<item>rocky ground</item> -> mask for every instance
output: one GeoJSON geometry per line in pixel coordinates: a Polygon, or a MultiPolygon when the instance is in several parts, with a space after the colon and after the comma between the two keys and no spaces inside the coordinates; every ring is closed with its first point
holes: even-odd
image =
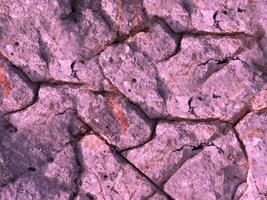
{"type": "Polygon", "coordinates": [[[267,0],[46,0],[0,0],[0,200],[183,200],[267,200],[267,0]]]}

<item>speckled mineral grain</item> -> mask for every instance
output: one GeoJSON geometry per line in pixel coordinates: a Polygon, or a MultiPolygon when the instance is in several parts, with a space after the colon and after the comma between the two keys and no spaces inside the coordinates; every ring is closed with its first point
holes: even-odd
{"type": "Polygon", "coordinates": [[[267,200],[267,0],[77,0],[0,0],[0,200],[267,200]]]}

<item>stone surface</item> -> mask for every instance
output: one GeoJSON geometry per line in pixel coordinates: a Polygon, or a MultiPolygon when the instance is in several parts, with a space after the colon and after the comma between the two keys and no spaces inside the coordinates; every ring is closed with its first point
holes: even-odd
{"type": "Polygon", "coordinates": [[[109,18],[110,19],[115,30],[119,32],[119,34],[123,36],[129,34],[133,34],[133,33],[143,29],[146,27],[147,19],[142,5],[142,1],[140,0],[101,0],[101,7],[103,11],[109,18]]]}
{"type": "Polygon", "coordinates": [[[180,168],[186,160],[195,155],[206,145],[212,145],[212,141],[216,138],[224,134],[226,127],[224,124],[184,123],[168,123],[162,122],[157,125],[156,130],[156,135],[153,140],[138,148],[125,152],[125,156],[136,166],[151,178],[151,179],[159,184],[162,184],[168,180],[176,170],[180,168]]]}
{"type": "Polygon", "coordinates": [[[232,199],[235,195],[236,188],[242,183],[246,181],[247,167],[248,164],[244,152],[240,149],[240,145],[232,131],[228,135],[221,137],[212,142],[215,145],[205,147],[200,153],[185,163],[167,182],[164,187],[169,194],[176,199],[232,199]]]}
{"type": "Polygon", "coordinates": [[[1,115],[14,111],[21,109],[31,104],[34,98],[35,94],[36,85],[32,84],[24,75],[15,68],[9,62],[5,60],[0,58],[0,113],[1,115]]]}
{"type": "Polygon", "coordinates": [[[166,59],[170,57],[176,53],[177,48],[176,44],[179,40],[178,36],[177,36],[171,32],[165,24],[162,23],[161,24],[159,20],[158,23],[154,23],[150,28],[151,29],[147,32],[142,32],[137,34],[133,37],[128,39],[128,43],[139,51],[144,53],[146,57],[147,57],[155,61],[160,61],[166,59]]]}
{"type": "Polygon", "coordinates": [[[267,136],[267,124],[266,126],[267,118],[267,111],[261,112],[255,112],[248,115],[239,123],[237,124],[236,128],[239,134],[240,138],[243,142],[245,146],[248,155],[249,163],[249,172],[247,180],[248,187],[241,199],[266,199],[267,183],[267,172],[266,168],[267,158],[266,160],[267,148],[266,144],[267,136]]]}
{"type": "MultiPolygon", "coordinates": [[[[77,109],[79,114],[85,123],[86,122],[88,124],[96,131],[109,141],[109,143],[115,145],[120,149],[128,148],[140,145],[151,138],[152,133],[152,129],[153,123],[143,114],[140,111],[136,110],[135,106],[126,101],[122,98],[111,95],[111,96],[94,95],[89,93],[86,95],[77,95],[77,109]]],[[[80,93],[84,93],[87,91],[80,91],[80,93]]]]}
{"type": "Polygon", "coordinates": [[[253,96],[257,94],[266,87],[266,77],[259,71],[255,67],[251,67],[250,64],[240,59],[245,58],[252,63],[247,55],[250,51],[249,40],[240,38],[236,38],[201,36],[200,38],[190,37],[183,38],[181,42],[181,51],[169,60],[157,64],[159,75],[165,87],[167,112],[170,116],[188,118],[218,118],[222,120],[235,120],[242,111],[251,106],[250,103],[253,96]],[[242,77],[243,81],[238,81],[238,76],[243,73],[242,77]],[[225,43],[229,44],[227,49],[222,46],[225,43]],[[231,104],[236,102],[239,106],[231,104]],[[213,111],[209,112],[208,110],[213,108],[213,111]],[[232,91],[227,89],[232,87],[232,91]],[[195,47],[192,51],[191,46],[195,47]],[[208,107],[207,111],[204,107],[208,107]],[[206,111],[210,113],[205,114],[206,111]],[[229,84],[228,87],[225,83],[229,84]],[[205,90],[205,86],[208,86],[205,90]],[[236,98],[233,100],[230,98],[236,98]]]}
{"type": "Polygon", "coordinates": [[[261,0],[107,0],[0,0],[0,200],[184,200],[267,200],[266,126],[267,92],[267,0],[261,0]]]}
{"type": "Polygon", "coordinates": [[[82,139],[79,145],[80,149],[81,149],[82,161],[85,169],[82,176],[80,189],[85,193],[89,193],[93,197],[97,199],[107,199],[143,199],[151,194],[155,189],[146,179],[138,174],[132,166],[128,164],[113,152],[105,143],[95,136],[87,136],[82,139]]]}
{"type": "Polygon", "coordinates": [[[104,73],[106,78],[107,78],[124,94],[134,102],[138,104],[150,117],[156,117],[161,116],[164,112],[165,108],[163,99],[159,91],[159,83],[157,79],[157,72],[153,64],[146,59],[145,56],[140,53],[135,51],[128,45],[121,44],[114,47],[109,48],[101,54],[99,60],[104,73]]]}

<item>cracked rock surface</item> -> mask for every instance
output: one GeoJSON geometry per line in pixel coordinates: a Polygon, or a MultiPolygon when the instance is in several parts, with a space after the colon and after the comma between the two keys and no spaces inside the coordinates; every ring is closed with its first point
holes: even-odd
{"type": "Polygon", "coordinates": [[[261,0],[106,0],[0,0],[0,200],[207,200],[267,200],[267,0],[261,0]]]}

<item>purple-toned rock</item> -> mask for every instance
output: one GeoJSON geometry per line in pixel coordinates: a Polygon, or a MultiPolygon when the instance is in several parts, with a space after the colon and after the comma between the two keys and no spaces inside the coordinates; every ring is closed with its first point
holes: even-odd
{"type": "Polygon", "coordinates": [[[266,86],[266,77],[262,76],[264,75],[254,67],[246,64],[239,60],[234,60],[236,61],[232,61],[222,69],[211,76],[206,81],[201,87],[196,95],[193,99],[191,105],[196,116],[203,118],[218,118],[227,121],[234,122],[240,118],[246,112],[251,109],[253,100],[266,86]]]}
{"type": "Polygon", "coordinates": [[[174,31],[178,32],[182,32],[190,30],[193,28],[192,23],[190,19],[190,13],[191,5],[185,1],[177,0],[157,1],[159,0],[144,0],[144,6],[146,10],[150,17],[159,17],[165,20],[174,31]]]}
{"type": "Polygon", "coordinates": [[[12,3],[2,2],[3,10],[3,23],[1,27],[0,52],[11,60],[10,61],[20,68],[34,81],[54,80],[71,81],[72,67],[73,62],[91,58],[97,54],[115,40],[115,32],[112,31],[107,23],[103,20],[99,14],[93,11],[81,2],[76,5],[72,5],[68,2],[50,1],[34,1],[22,3],[18,0],[12,3]]]}
{"type": "Polygon", "coordinates": [[[65,147],[55,156],[54,160],[51,160],[38,168],[31,167],[25,172],[18,177],[17,177],[0,189],[0,199],[3,200],[11,199],[30,200],[65,200],[71,198],[75,192],[76,188],[74,180],[77,176],[78,170],[75,155],[71,146],[70,145],[65,147]]]}
{"type": "Polygon", "coordinates": [[[234,120],[238,114],[249,106],[252,96],[261,90],[264,84],[264,79],[259,71],[253,66],[249,66],[245,62],[253,63],[248,56],[254,43],[252,39],[243,37],[237,38],[233,37],[207,36],[191,37],[193,36],[187,36],[182,38],[181,45],[181,50],[176,55],[165,61],[156,64],[162,84],[166,87],[162,87],[166,95],[166,105],[168,114],[172,117],[193,118],[218,118],[222,120],[234,120]],[[245,80],[237,81],[240,76],[245,80]],[[227,49],[223,46],[227,43],[227,49]],[[210,113],[207,109],[213,109],[210,113]],[[230,103],[239,104],[234,106],[230,103]],[[231,98],[236,98],[232,102],[231,98]],[[235,87],[238,92],[234,91],[235,87]],[[241,61],[244,57],[245,61],[241,61]],[[241,71],[244,75],[240,75],[241,71]]]}
{"type": "Polygon", "coordinates": [[[170,123],[162,122],[157,125],[156,129],[155,138],[143,146],[124,152],[124,154],[130,162],[131,162],[136,166],[144,173],[148,176],[155,182],[159,184],[162,184],[168,180],[176,170],[180,168],[184,162],[197,153],[203,148],[207,145],[212,145],[212,141],[216,138],[223,135],[226,130],[225,124],[211,123],[198,123],[176,122],[170,123]]]}
{"type": "Polygon", "coordinates": [[[80,192],[90,194],[91,197],[98,199],[112,199],[116,200],[127,199],[144,199],[152,194],[156,189],[130,165],[126,163],[102,141],[94,135],[88,135],[83,138],[80,142],[79,148],[81,152],[82,165],[84,169],[81,180],[80,192]]]}
{"type": "Polygon", "coordinates": [[[137,109],[136,106],[132,105],[123,98],[118,96],[110,95],[97,95],[91,94],[85,90],[81,91],[77,94],[77,110],[83,121],[90,125],[92,129],[102,135],[102,137],[106,138],[111,144],[116,145],[120,149],[122,149],[137,146],[149,140],[152,134],[152,122],[137,109]]]}
{"type": "Polygon", "coordinates": [[[267,140],[267,114],[265,110],[261,112],[254,112],[249,114],[237,124],[236,128],[238,132],[240,138],[244,144],[244,148],[245,148],[248,156],[249,164],[249,171],[247,179],[247,186],[243,195],[240,199],[244,200],[253,199],[257,199],[261,200],[266,199],[267,185],[267,167],[266,169],[267,161],[267,148],[266,144],[267,140]]]}
{"type": "Polygon", "coordinates": [[[104,73],[106,78],[110,80],[113,85],[115,86],[132,101],[137,104],[151,117],[156,117],[164,115],[165,111],[165,107],[163,97],[162,99],[163,94],[161,94],[159,86],[159,80],[157,80],[157,73],[154,65],[150,62],[140,53],[135,51],[128,45],[121,44],[114,47],[111,47],[107,49],[100,55],[99,60],[104,73]]]}
{"type": "Polygon", "coordinates": [[[112,27],[122,35],[126,35],[134,33],[145,28],[147,23],[147,19],[145,15],[141,0],[102,0],[101,3],[101,7],[104,13],[108,16],[112,23],[112,27]]]}
{"type": "Polygon", "coordinates": [[[245,154],[242,150],[239,142],[231,130],[227,135],[220,137],[211,143],[214,145],[204,147],[204,149],[198,154],[183,164],[164,186],[165,191],[175,199],[205,199],[209,200],[222,199],[233,199],[235,195],[237,187],[241,184],[246,181],[246,179],[248,164],[245,154]]]}
{"type": "Polygon", "coordinates": [[[29,82],[29,80],[18,70],[7,61],[3,59],[0,59],[0,115],[4,114],[21,109],[25,107],[26,107],[32,103],[35,96],[35,85],[29,82]]]}
{"type": "Polygon", "coordinates": [[[151,27],[149,31],[147,32],[142,32],[137,34],[133,37],[128,40],[129,45],[133,46],[134,47],[140,52],[144,53],[145,56],[155,61],[160,61],[168,58],[174,54],[175,54],[177,48],[176,44],[178,41],[178,37],[173,34],[168,28],[167,26],[162,23],[158,22],[158,23],[155,22],[151,27]]]}

